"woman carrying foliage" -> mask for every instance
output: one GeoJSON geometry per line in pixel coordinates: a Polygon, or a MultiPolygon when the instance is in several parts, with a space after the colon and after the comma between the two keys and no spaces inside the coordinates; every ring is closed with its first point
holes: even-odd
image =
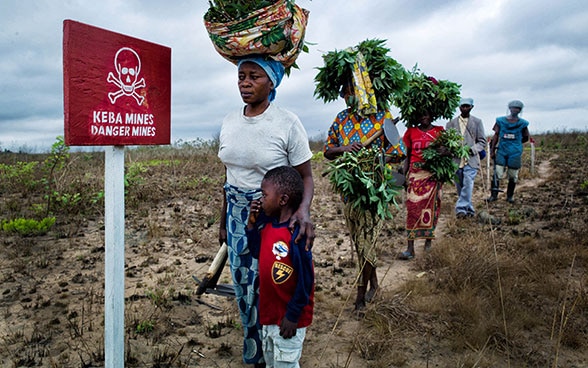
{"type": "Polygon", "coordinates": [[[305,51],[304,37],[309,13],[290,0],[254,1],[230,0],[209,0],[209,8],[204,17],[204,23],[215,50],[224,58],[238,66],[238,86],[245,107],[226,116],[221,127],[218,156],[226,167],[226,177],[219,233],[219,243],[226,242],[236,298],[244,331],[243,362],[260,367],[265,367],[262,351],[258,310],[259,285],[257,260],[253,259],[246,240],[245,229],[251,201],[261,197],[261,182],[266,172],[278,166],[292,166],[301,174],[304,186],[302,202],[290,220],[289,226],[292,231],[297,223],[300,227],[296,242],[306,237],[305,246],[310,249],[315,238],[313,225],[310,219],[310,207],[314,192],[314,187],[310,160],[312,156],[306,132],[296,114],[271,104],[285,72],[289,73],[301,51],[305,51]]]}
{"type": "Polygon", "coordinates": [[[446,80],[438,80],[419,71],[415,66],[410,76],[408,87],[404,93],[395,96],[394,102],[400,109],[402,117],[408,127],[403,139],[407,149],[407,159],[404,164],[407,186],[406,206],[407,210],[406,228],[408,241],[406,251],[400,253],[398,259],[409,260],[415,257],[414,243],[415,239],[425,239],[425,250],[430,250],[440,212],[442,183],[453,180],[457,168],[451,156],[462,157],[463,144],[457,141],[453,130],[446,136],[443,126],[435,126],[431,123],[441,117],[450,118],[458,105],[460,85],[446,80]]]}
{"type": "MultiPolygon", "coordinates": [[[[376,270],[377,258],[377,242],[383,223],[382,218],[371,211],[356,207],[344,198],[345,203],[344,214],[347,226],[358,257],[358,272],[357,293],[355,303],[355,310],[360,310],[364,308],[367,302],[371,301],[378,289],[378,282],[376,270]],[[371,288],[367,291],[368,283],[371,288]]],[[[384,119],[390,116],[389,112],[381,111],[366,116],[362,116],[353,111],[352,103],[354,94],[352,84],[347,84],[343,89],[341,94],[350,108],[340,112],[336,117],[329,130],[327,139],[323,150],[325,158],[332,160],[348,152],[356,153],[365,147],[362,142],[367,141],[383,127],[384,119]]],[[[403,147],[399,144],[391,145],[383,135],[370,142],[369,147],[378,149],[386,153],[386,162],[391,163],[399,163],[404,157],[403,147]]]]}
{"type": "MultiPolygon", "coordinates": [[[[442,182],[436,180],[433,173],[424,168],[425,161],[423,157],[423,150],[429,146],[445,129],[441,126],[432,125],[431,112],[425,111],[421,116],[420,122],[417,126],[409,127],[403,136],[403,140],[407,150],[407,158],[404,164],[404,172],[406,176],[407,187],[406,206],[407,210],[406,227],[408,241],[407,250],[399,254],[398,258],[402,260],[409,260],[415,257],[414,243],[415,239],[425,239],[425,250],[430,250],[434,233],[439,217],[441,207],[442,187],[442,182]]],[[[441,145],[438,150],[439,155],[448,155],[447,149],[441,145]]]]}
{"type": "MultiPolygon", "coordinates": [[[[325,158],[332,160],[343,158],[346,153],[352,153],[359,158],[365,147],[380,156],[384,152],[387,163],[399,163],[404,157],[404,150],[400,142],[390,142],[382,135],[376,138],[375,134],[381,134],[386,119],[392,119],[388,109],[393,93],[403,89],[408,79],[408,74],[400,64],[386,54],[390,51],[383,46],[384,40],[366,40],[354,47],[339,51],[332,51],[323,56],[325,63],[315,78],[316,84],[315,95],[327,102],[343,97],[348,107],[337,115],[328,132],[328,136],[323,150],[325,158]]],[[[360,204],[348,195],[341,193],[345,202],[344,213],[347,225],[358,259],[357,293],[355,303],[355,310],[362,310],[378,291],[378,282],[376,270],[378,238],[387,210],[389,196],[393,191],[384,189],[378,193],[383,199],[369,205],[365,203],[360,204]]],[[[391,171],[385,167],[377,178],[383,180],[384,187],[392,186],[386,174],[391,171]]],[[[358,188],[360,195],[367,196],[366,191],[358,188]]]]}
{"type": "Polygon", "coordinates": [[[292,166],[301,174],[304,184],[304,192],[301,205],[291,218],[290,225],[292,230],[297,222],[300,226],[300,231],[297,241],[307,236],[307,248],[311,247],[314,240],[314,228],[310,218],[310,207],[314,191],[314,187],[310,160],[312,156],[306,132],[299,119],[295,114],[273,104],[276,92],[284,73],[284,67],[280,62],[261,56],[251,56],[240,60],[238,64],[238,87],[245,106],[241,109],[226,116],[222,124],[219,140],[219,157],[226,168],[226,181],[224,187],[224,198],[220,221],[219,238],[220,243],[226,242],[237,303],[239,308],[244,334],[243,359],[245,363],[261,367],[265,366],[260,339],[260,328],[257,309],[259,293],[258,266],[257,260],[253,258],[248,246],[245,231],[251,201],[261,197],[260,185],[264,175],[270,169],[284,165],[292,166]]]}

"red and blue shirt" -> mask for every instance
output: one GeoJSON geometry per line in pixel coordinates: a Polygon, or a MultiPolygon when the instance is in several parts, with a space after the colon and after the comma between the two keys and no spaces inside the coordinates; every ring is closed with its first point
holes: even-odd
{"type": "Polygon", "coordinates": [[[293,234],[289,231],[288,222],[277,223],[262,215],[257,219],[256,230],[247,230],[248,244],[254,258],[259,258],[259,320],[261,325],[279,325],[285,316],[290,322],[296,322],[298,328],[306,327],[311,324],[313,315],[314,297],[314,271],[311,251],[305,250],[305,237],[298,244],[294,242],[299,230],[298,225],[293,234]]]}

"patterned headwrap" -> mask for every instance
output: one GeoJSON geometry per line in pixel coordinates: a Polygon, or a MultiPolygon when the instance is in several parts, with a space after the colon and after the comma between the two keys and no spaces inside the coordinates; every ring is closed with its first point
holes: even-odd
{"type": "Polygon", "coordinates": [[[258,65],[265,71],[269,78],[272,82],[274,87],[269,95],[269,100],[270,102],[274,100],[276,95],[276,88],[279,86],[284,75],[285,69],[281,62],[274,60],[270,58],[265,58],[261,56],[256,56],[254,57],[249,57],[239,60],[238,65],[238,69],[244,62],[250,62],[254,63],[258,65]]]}

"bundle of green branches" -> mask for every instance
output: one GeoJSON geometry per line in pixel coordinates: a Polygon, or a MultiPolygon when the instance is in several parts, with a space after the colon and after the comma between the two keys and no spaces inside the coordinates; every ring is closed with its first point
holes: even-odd
{"type": "Polygon", "coordinates": [[[258,0],[254,1],[248,0],[209,0],[209,8],[204,17],[205,21],[222,23],[242,19],[248,16],[248,14],[255,11],[271,5],[277,2],[279,0],[258,0]]]}
{"type": "Polygon", "coordinates": [[[402,188],[395,184],[391,168],[383,162],[383,158],[378,148],[363,148],[358,153],[346,152],[333,161],[328,162],[328,167],[324,173],[329,175],[329,180],[334,190],[354,207],[367,211],[384,219],[393,217],[389,207],[390,202],[397,206],[396,197],[402,188]]]}
{"type": "Polygon", "coordinates": [[[314,96],[328,102],[336,100],[340,95],[342,88],[352,80],[352,69],[358,52],[362,53],[366,62],[376,98],[378,110],[387,110],[392,102],[393,94],[402,92],[406,87],[409,79],[409,73],[394,59],[387,55],[390,50],[384,46],[385,40],[369,39],[359,43],[356,47],[332,51],[323,56],[324,66],[318,68],[319,71],[314,80],[316,85],[314,96]]]}
{"type": "Polygon", "coordinates": [[[456,173],[459,167],[453,158],[468,158],[470,153],[470,148],[464,144],[463,136],[454,128],[450,128],[441,132],[437,137],[428,147],[423,150],[422,154],[425,161],[423,168],[431,172],[435,180],[442,183],[453,182],[456,178],[456,173]],[[446,147],[449,152],[449,156],[439,154],[437,149],[442,146],[446,147]]]}
{"type": "Polygon", "coordinates": [[[460,85],[456,83],[445,80],[438,80],[433,77],[428,76],[418,70],[416,65],[410,74],[410,79],[408,83],[408,88],[401,94],[396,94],[393,102],[400,110],[401,115],[407,127],[413,127],[419,125],[421,116],[426,112],[429,112],[433,121],[442,118],[450,119],[458,106],[460,98],[460,85]]]}

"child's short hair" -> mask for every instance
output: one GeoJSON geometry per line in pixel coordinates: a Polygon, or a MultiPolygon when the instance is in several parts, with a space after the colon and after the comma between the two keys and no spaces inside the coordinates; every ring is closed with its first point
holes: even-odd
{"type": "Polygon", "coordinates": [[[302,201],[304,189],[304,184],[301,176],[295,168],[288,166],[279,166],[265,173],[264,180],[270,181],[276,185],[278,191],[289,196],[288,206],[296,211],[302,201]]]}

